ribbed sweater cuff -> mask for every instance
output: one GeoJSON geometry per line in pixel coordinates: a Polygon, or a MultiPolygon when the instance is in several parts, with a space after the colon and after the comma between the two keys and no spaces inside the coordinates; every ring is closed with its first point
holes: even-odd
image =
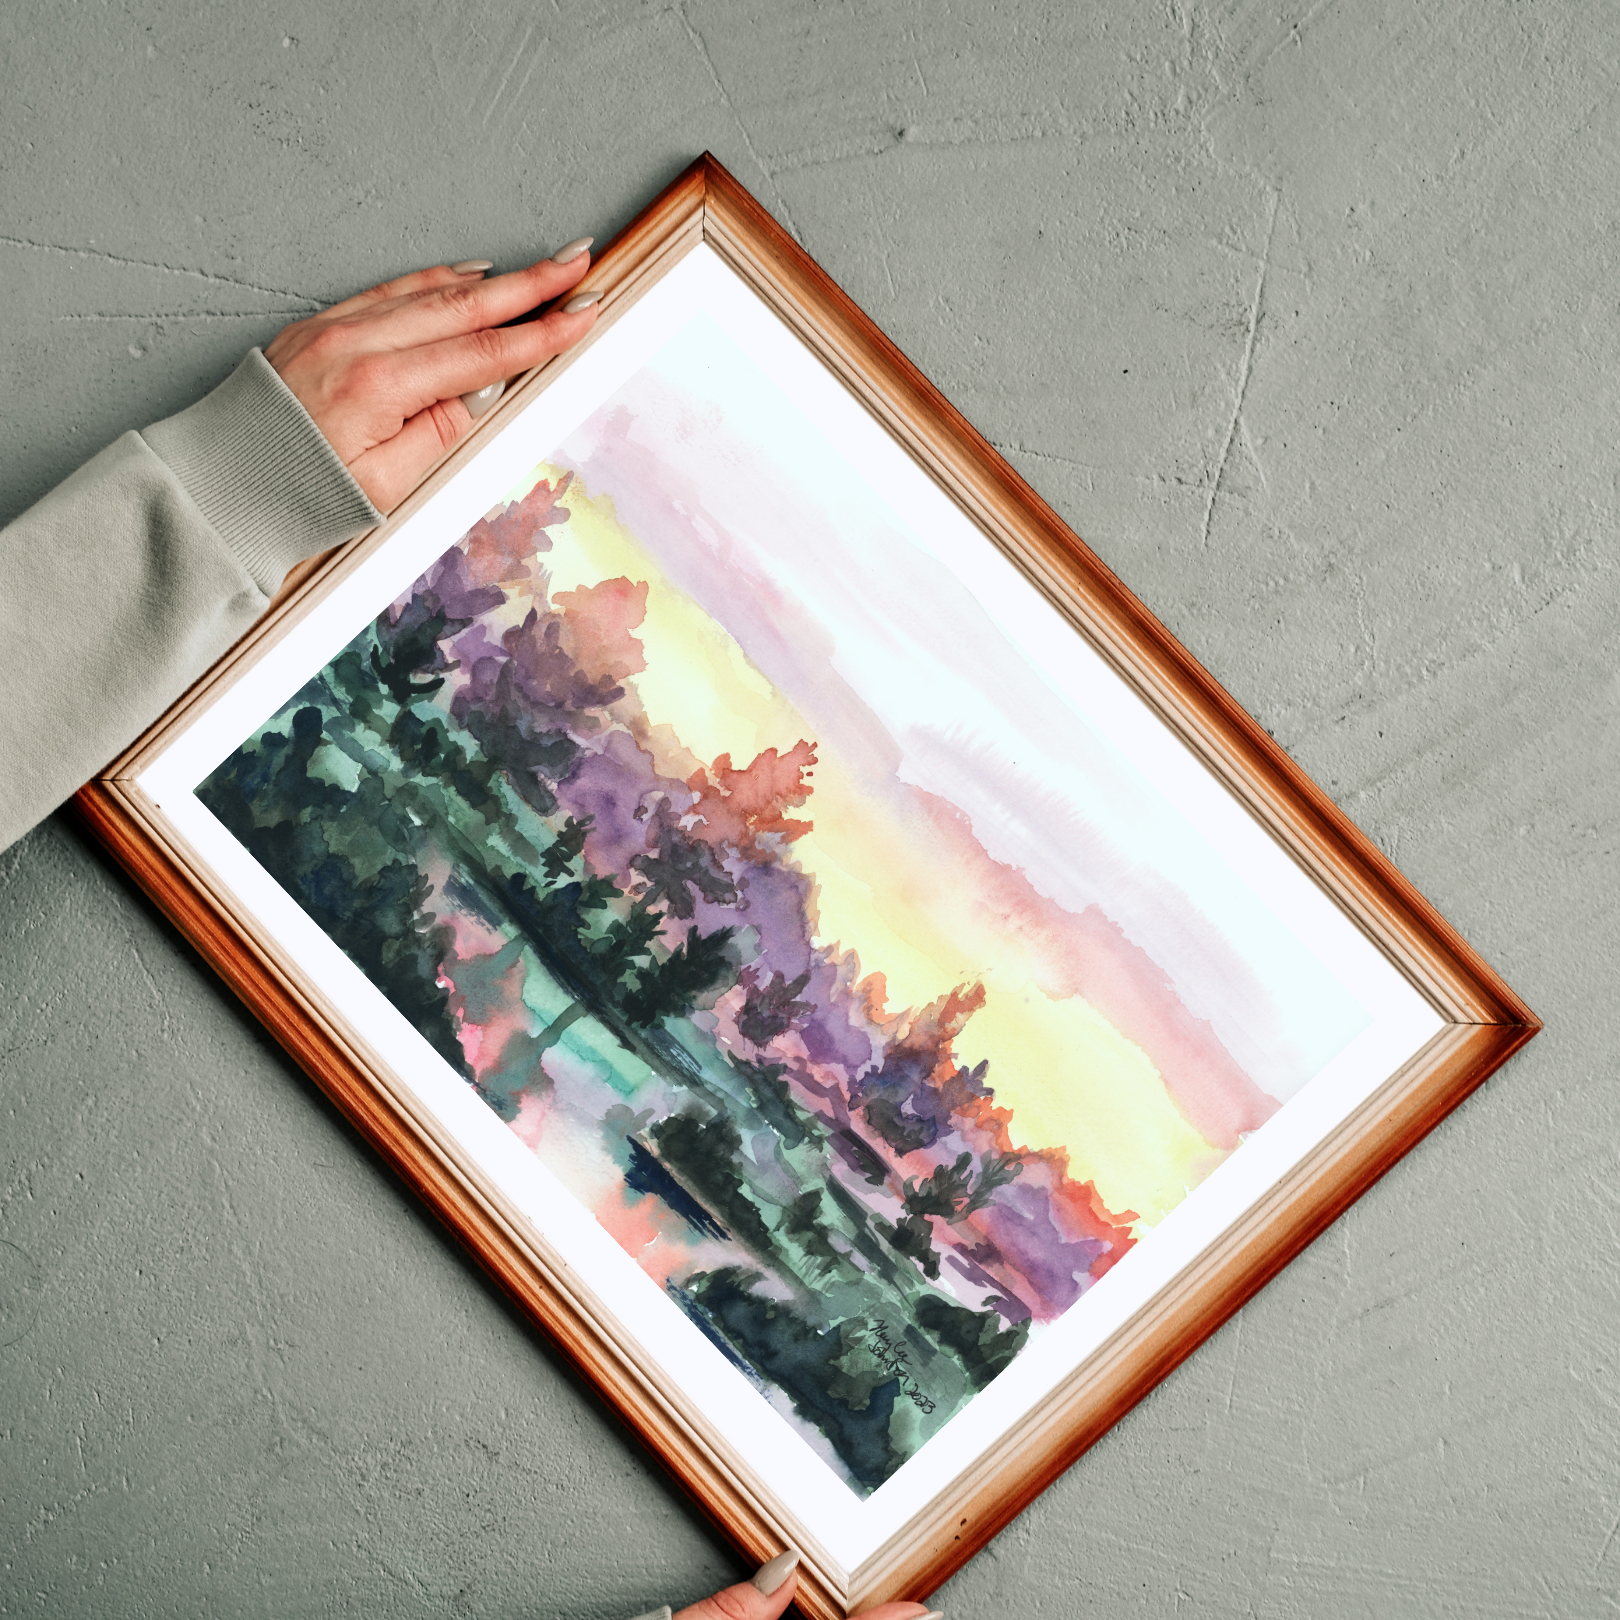
{"type": "Polygon", "coordinates": [[[298,561],[334,547],[382,520],[317,426],[257,347],[225,382],[192,407],[143,430],[142,437],[175,475],[209,523],[266,595],[273,595],[288,569],[298,561]]]}

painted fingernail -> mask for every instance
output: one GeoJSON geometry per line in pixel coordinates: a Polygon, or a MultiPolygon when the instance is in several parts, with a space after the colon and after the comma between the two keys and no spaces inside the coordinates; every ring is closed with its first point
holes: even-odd
{"type": "Polygon", "coordinates": [[[587,251],[593,245],[594,237],[586,236],[570,242],[554,252],[551,257],[553,262],[560,265],[569,263],[587,251]]]}
{"type": "Polygon", "coordinates": [[[944,1615],[943,1611],[929,1611],[928,1613],[920,1617],[919,1620],[944,1620],[944,1615]]]}
{"type": "Polygon", "coordinates": [[[768,1597],[799,1567],[799,1555],[790,1546],[787,1552],[781,1552],[768,1563],[753,1571],[752,1588],[768,1597]]]}
{"type": "Polygon", "coordinates": [[[564,313],[577,313],[595,304],[602,298],[603,294],[600,290],[588,290],[577,295],[569,300],[563,307],[564,313]]]}
{"type": "Polygon", "coordinates": [[[762,1595],[770,1595],[780,1588],[797,1567],[801,1557],[797,1551],[789,1549],[762,1566],[751,1579],[751,1583],[762,1595]]]}
{"type": "Polygon", "coordinates": [[[502,396],[507,384],[502,379],[482,389],[462,395],[462,400],[470,415],[475,419],[489,410],[502,396]]]}
{"type": "Polygon", "coordinates": [[[455,274],[469,274],[485,272],[493,268],[493,261],[471,259],[456,263],[450,267],[455,274]]]}

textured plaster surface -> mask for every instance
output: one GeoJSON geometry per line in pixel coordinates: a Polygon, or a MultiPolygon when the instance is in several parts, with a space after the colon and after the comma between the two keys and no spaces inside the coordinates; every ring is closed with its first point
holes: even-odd
{"type": "MultiPolygon", "coordinates": [[[[154,3],[0,7],[0,520],[13,515],[120,430],[182,406],[293,315],[415,263],[484,254],[506,265],[626,219],[698,151],[711,147],[1537,1008],[1549,1028],[940,1593],[950,1616],[1587,1616],[1620,1612],[1620,1103],[1616,1083],[1620,343],[1617,339],[1620,9],[1593,3],[931,4],[154,3]]],[[[506,1308],[143,901],[59,818],[0,857],[0,1614],[501,1616],[611,1620],[729,1579],[735,1566],[658,1471],[506,1308]]],[[[29,650],[6,649],[18,691],[29,650]]]]}

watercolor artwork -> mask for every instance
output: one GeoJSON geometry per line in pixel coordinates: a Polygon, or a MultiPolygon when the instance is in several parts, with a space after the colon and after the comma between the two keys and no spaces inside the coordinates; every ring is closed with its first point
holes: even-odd
{"type": "Polygon", "coordinates": [[[556,445],[536,444],[532,471],[196,786],[202,803],[853,1494],[867,1498],[918,1453],[1369,1025],[1369,1011],[1225,862],[1189,813],[1153,784],[1021,648],[1019,624],[1001,621],[718,323],[699,312],[556,445]]]}

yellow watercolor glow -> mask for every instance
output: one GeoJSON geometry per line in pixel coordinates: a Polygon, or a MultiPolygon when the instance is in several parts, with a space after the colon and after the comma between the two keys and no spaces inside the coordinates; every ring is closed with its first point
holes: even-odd
{"type": "Polygon", "coordinates": [[[544,559],[552,577],[553,594],[621,576],[649,585],[646,620],[635,633],[656,680],[636,683],[652,724],[671,724],[686,748],[706,763],[729,751],[735,764],[745,764],[767,747],[790,748],[805,734],[805,722],[724,630],[694,601],[667,581],[630,534],[617,521],[609,498],[591,499],[576,484],[564,497],[570,516],[567,541],[544,559]]]}
{"type": "MultiPolygon", "coordinates": [[[[913,840],[836,761],[823,756],[813,772],[814,796],[798,815],[814,820],[814,830],[793,843],[794,858],[815,880],[816,941],[858,953],[863,972],[883,971],[891,1012],[926,1005],[963,982],[984,981],[987,998],[958,1043],[958,1057],[969,1065],[987,1057],[998,1104],[1013,1109],[1017,1145],[1068,1149],[1072,1177],[1093,1182],[1109,1207],[1156,1223],[1206,1171],[1212,1149],[1183,1119],[1147,1056],[1079,997],[1054,1002],[1032,986],[1038,970],[1016,930],[994,926],[917,851],[913,840]]],[[[622,576],[649,585],[646,618],[637,631],[651,673],[634,683],[652,726],[668,728],[692,754],[707,763],[724,753],[740,766],[768,747],[784,751],[815,736],[800,714],[697,603],[671,584],[618,520],[608,497],[593,498],[576,484],[563,497],[571,518],[545,559],[554,593],[622,576]]]]}
{"type": "Polygon", "coordinates": [[[1150,1223],[1159,1221],[1208,1170],[1211,1147],[1181,1116],[1149,1057],[1080,997],[1054,1002],[1033,985],[1037,969],[1022,939],[1003,929],[989,929],[898,829],[884,827],[831,762],[819,767],[811,805],[817,830],[793,846],[801,864],[816,875],[821,936],[858,950],[864,968],[883,968],[892,1009],[923,1005],[961,982],[983,981],[987,997],[957,1045],[964,1063],[989,1058],[997,1102],[1013,1110],[1016,1145],[1067,1147],[1073,1177],[1094,1182],[1111,1209],[1131,1208],[1150,1223]]]}
{"type": "Polygon", "coordinates": [[[1018,1145],[1062,1145],[1070,1149],[1070,1175],[1095,1181],[1106,1202],[1117,1212],[1127,1206],[1152,1225],[1179,1202],[1208,1168],[1212,1148],[1180,1115],[1149,1058],[1079,997],[1056,1003],[1034,988],[1004,993],[987,983],[987,1000],[967,1027],[978,1051],[992,1057],[992,1075],[1017,1075],[1015,1086],[996,1084],[997,1100],[1014,1109],[1013,1133],[1018,1145]]]}

